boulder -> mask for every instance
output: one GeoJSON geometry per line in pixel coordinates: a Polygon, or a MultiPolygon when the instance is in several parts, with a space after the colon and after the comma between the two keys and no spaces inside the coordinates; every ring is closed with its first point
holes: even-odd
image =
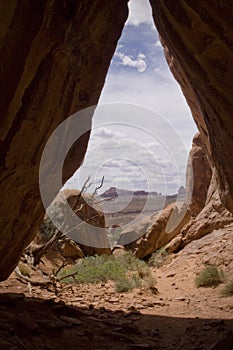
{"type": "Polygon", "coordinates": [[[85,257],[83,252],[79,246],[78,244],[77,244],[72,240],[68,238],[66,238],[62,243],[61,248],[61,252],[63,257],[69,259],[76,260],[80,258],[84,258],[85,257]]]}
{"type": "Polygon", "coordinates": [[[186,191],[187,201],[190,197],[191,199],[189,206],[192,216],[197,216],[200,211],[204,208],[206,201],[212,175],[212,170],[210,166],[208,161],[204,144],[201,137],[200,133],[198,133],[194,136],[191,150],[189,154],[186,177],[186,191]]]}
{"type": "Polygon", "coordinates": [[[59,193],[47,210],[47,213],[45,217],[45,225],[42,225],[42,229],[41,233],[42,237],[49,239],[50,237],[50,232],[54,233],[58,229],[68,237],[68,242],[66,239],[63,249],[66,255],[67,251],[74,251],[75,256],[78,249],[77,255],[83,255],[88,256],[97,255],[110,255],[111,251],[108,240],[107,231],[105,227],[105,218],[103,213],[93,197],[90,195],[82,195],[79,190],[71,189],[66,189],[59,193]],[[78,243],[79,249],[76,247],[78,243]]]}
{"type": "Polygon", "coordinates": [[[183,239],[183,245],[187,244],[193,240],[199,239],[215,230],[225,227],[233,222],[233,214],[226,209],[222,204],[220,198],[215,170],[214,169],[212,178],[207,197],[206,205],[198,215],[192,220],[189,223],[181,232],[183,239]]]}
{"type": "Polygon", "coordinates": [[[167,243],[171,241],[174,237],[178,235],[183,227],[190,220],[191,214],[185,203],[172,203],[162,210],[162,211],[144,219],[134,227],[132,227],[123,231],[118,241],[118,245],[124,245],[127,250],[131,250],[139,258],[143,258],[150,255],[155,251],[163,246],[167,243]]]}

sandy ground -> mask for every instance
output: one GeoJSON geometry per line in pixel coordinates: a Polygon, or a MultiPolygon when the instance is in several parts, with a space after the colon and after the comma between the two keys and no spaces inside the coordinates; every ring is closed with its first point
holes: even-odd
{"type": "Polygon", "coordinates": [[[7,281],[0,283],[0,350],[17,349],[116,349],[182,349],[192,350],[196,349],[227,350],[233,349],[233,297],[221,297],[222,284],[215,288],[195,288],[194,279],[205,263],[211,263],[217,265],[223,269],[227,278],[233,277],[232,249],[233,237],[233,226],[224,229],[216,231],[200,240],[191,243],[178,254],[170,257],[162,268],[152,268],[157,281],[158,293],[142,289],[120,294],[115,292],[113,283],[85,285],[72,285],[55,294],[53,289],[48,290],[40,287],[34,287],[30,291],[27,285],[17,280],[17,276],[13,273],[7,281]]]}

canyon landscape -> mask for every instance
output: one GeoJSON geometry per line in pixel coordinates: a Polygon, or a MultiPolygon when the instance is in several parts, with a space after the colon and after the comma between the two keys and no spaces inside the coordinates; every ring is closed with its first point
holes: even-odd
{"type": "Polygon", "coordinates": [[[172,1],[150,0],[153,18],[169,68],[180,86],[199,131],[194,137],[187,164],[186,183],[177,194],[167,196],[139,188],[131,192],[114,187],[101,192],[101,186],[90,193],[87,180],[82,189],[60,189],[82,164],[86,154],[93,121],[94,109],[87,109],[97,105],[114,52],[128,16],[128,0],[88,0],[84,1],[62,0],[33,2],[12,0],[1,4],[0,43],[1,57],[0,74],[1,110],[0,133],[0,187],[1,191],[0,250],[0,349],[7,349],[129,349],[186,349],[233,350],[233,261],[232,257],[233,201],[232,151],[233,143],[232,113],[233,99],[233,50],[232,5],[230,1],[172,1]],[[59,139],[55,138],[54,151],[42,170],[45,179],[44,191],[50,193],[50,201],[46,207],[41,199],[41,161],[45,147],[55,129],[72,115],[86,109],[77,128],[85,131],[66,153],[61,173],[62,180],[59,190],[55,185],[59,172],[58,164],[63,155],[69,130],[59,139]]]}

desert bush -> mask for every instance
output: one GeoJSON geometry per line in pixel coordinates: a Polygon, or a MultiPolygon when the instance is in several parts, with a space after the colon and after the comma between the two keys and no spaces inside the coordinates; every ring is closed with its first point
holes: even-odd
{"type": "Polygon", "coordinates": [[[153,280],[153,285],[155,282],[150,269],[144,261],[138,259],[130,253],[127,252],[119,256],[97,256],[87,257],[78,261],[75,265],[70,267],[61,269],[57,275],[57,280],[66,283],[91,283],[104,282],[111,280],[115,282],[115,288],[117,292],[125,292],[137,288],[151,286],[153,280]]]}
{"type": "Polygon", "coordinates": [[[224,277],[223,272],[223,271],[219,269],[215,266],[211,265],[207,265],[204,270],[200,272],[200,273],[195,279],[195,283],[197,287],[209,287],[216,286],[223,282],[224,277]]]}
{"type": "Polygon", "coordinates": [[[110,234],[108,235],[109,239],[109,243],[111,248],[113,248],[117,243],[122,231],[122,228],[120,227],[116,227],[118,228],[113,228],[110,230],[110,234]]]}
{"type": "Polygon", "coordinates": [[[125,277],[124,277],[122,278],[121,278],[116,281],[115,282],[115,291],[118,293],[122,293],[127,292],[133,289],[134,287],[132,282],[129,278],[125,277]]]}
{"type": "Polygon", "coordinates": [[[221,293],[222,296],[224,297],[233,296],[233,280],[232,280],[227,283],[226,284],[223,289],[221,293]]]}
{"type": "Polygon", "coordinates": [[[162,267],[164,265],[168,258],[168,254],[165,250],[165,246],[164,246],[154,252],[151,256],[148,262],[149,266],[156,267],[162,267]]]}

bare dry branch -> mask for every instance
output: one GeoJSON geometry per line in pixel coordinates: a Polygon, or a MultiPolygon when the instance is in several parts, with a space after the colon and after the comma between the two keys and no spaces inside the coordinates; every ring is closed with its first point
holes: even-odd
{"type": "MultiPolygon", "coordinates": [[[[33,265],[38,265],[41,259],[48,251],[52,249],[57,242],[57,241],[62,239],[66,237],[67,233],[68,234],[75,229],[76,229],[96,218],[99,214],[97,213],[91,217],[81,222],[75,226],[65,231],[66,221],[65,219],[62,225],[61,224],[60,230],[57,228],[58,231],[54,234],[53,235],[49,241],[39,247],[35,248],[32,252],[33,261],[33,265]]],[[[77,209],[73,210],[73,215],[77,215],[78,216],[77,214],[82,211],[85,206],[89,204],[85,203],[80,203],[83,193],[85,193],[88,188],[93,184],[89,182],[91,177],[89,175],[87,179],[84,183],[77,197],[75,206],[76,208],[77,209]]],[[[104,180],[104,175],[99,186],[95,188],[94,192],[92,194],[91,198],[94,198],[98,190],[103,186],[104,180]]],[[[98,205],[99,202],[94,203],[98,205]]]]}
{"type": "Polygon", "coordinates": [[[101,182],[99,186],[95,188],[94,192],[92,194],[91,198],[94,198],[97,193],[97,191],[101,188],[102,188],[104,181],[104,177],[103,175],[101,182]]]}
{"type": "Polygon", "coordinates": [[[54,284],[53,283],[52,281],[44,281],[32,280],[32,279],[28,277],[23,275],[16,269],[15,272],[17,276],[17,279],[21,281],[22,283],[26,284],[30,283],[33,286],[40,286],[45,287],[45,288],[50,286],[54,284]]]}

